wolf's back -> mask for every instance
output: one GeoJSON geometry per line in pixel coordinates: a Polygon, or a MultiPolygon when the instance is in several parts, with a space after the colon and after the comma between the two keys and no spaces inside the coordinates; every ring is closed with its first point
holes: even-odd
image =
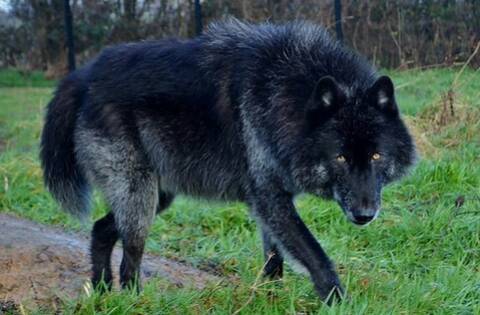
{"type": "Polygon", "coordinates": [[[41,137],[41,142],[40,157],[44,175],[44,181],[46,186],[54,197],[61,205],[64,210],[78,217],[83,217],[89,212],[90,194],[90,190],[89,185],[75,157],[74,132],[79,109],[82,104],[86,89],[83,70],[72,73],[66,77],[59,85],[55,93],[54,97],[48,105],[45,119],[45,123],[41,137]]]}

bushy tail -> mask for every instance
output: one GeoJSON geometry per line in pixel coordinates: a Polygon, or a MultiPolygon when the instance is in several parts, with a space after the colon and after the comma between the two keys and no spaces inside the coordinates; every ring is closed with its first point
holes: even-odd
{"type": "Polygon", "coordinates": [[[90,203],[90,187],[75,158],[74,137],[74,131],[78,113],[85,91],[84,85],[80,72],[75,72],[70,75],[61,82],[52,101],[48,104],[44,127],[41,138],[41,146],[40,157],[44,174],[44,181],[46,186],[53,196],[61,205],[64,210],[78,217],[84,217],[89,213],[90,203]]]}

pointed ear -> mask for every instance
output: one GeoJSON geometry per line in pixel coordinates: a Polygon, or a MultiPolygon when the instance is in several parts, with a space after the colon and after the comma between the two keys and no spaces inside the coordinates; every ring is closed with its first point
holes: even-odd
{"type": "Polygon", "coordinates": [[[392,80],[387,76],[381,76],[373,85],[368,91],[368,99],[370,104],[377,107],[378,109],[387,113],[394,114],[398,114],[398,109],[395,98],[394,86],[392,80]]]}
{"type": "Polygon", "coordinates": [[[344,95],[335,79],[330,76],[325,76],[320,79],[316,84],[313,90],[307,105],[307,111],[311,112],[322,111],[329,111],[333,110],[339,106],[343,99],[344,95]]]}

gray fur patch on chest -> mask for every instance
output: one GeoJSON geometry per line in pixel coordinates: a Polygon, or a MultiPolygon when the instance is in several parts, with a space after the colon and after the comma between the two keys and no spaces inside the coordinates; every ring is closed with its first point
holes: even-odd
{"type": "Polygon", "coordinates": [[[296,184],[299,189],[303,192],[318,193],[318,191],[322,190],[323,185],[328,182],[329,178],[328,172],[326,168],[323,164],[318,164],[312,167],[306,167],[298,168],[293,171],[293,176],[296,184]]]}

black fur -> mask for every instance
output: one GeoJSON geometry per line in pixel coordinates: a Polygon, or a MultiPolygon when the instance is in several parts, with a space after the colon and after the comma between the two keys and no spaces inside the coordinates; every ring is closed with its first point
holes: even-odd
{"type": "Polygon", "coordinates": [[[109,284],[111,280],[109,255],[118,236],[125,246],[121,270],[121,281],[125,285],[137,278],[145,241],[154,214],[166,208],[177,194],[216,199],[245,201],[261,229],[267,262],[264,274],[274,278],[283,275],[283,256],[308,272],[322,299],[341,297],[342,289],[333,264],[296,212],[293,202],[294,195],[309,193],[336,200],[351,221],[364,225],[376,217],[380,208],[381,187],[404,175],[415,159],[414,143],[400,117],[391,80],[387,77],[379,77],[375,69],[364,59],[331,39],[323,28],[308,23],[296,22],[280,25],[253,25],[231,20],[212,25],[205,34],[195,39],[155,41],[121,45],[105,49],[95,60],[63,81],[49,106],[42,138],[42,162],[47,186],[63,206],[75,213],[87,212],[89,185],[96,185],[105,195],[114,213],[95,223],[92,244],[93,279],[96,284],[102,275],[109,284]]]}
{"type": "Polygon", "coordinates": [[[93,269],[92,272],[92,283],[96,288],[103,279],[107,287],[111,288],[113,279],[111,267],[111,255],[115,244],[119,238],[118,231],[116,227],[113,213],[109,212],[105,217],[95,222],[92,232],[91,251],[91,260],[93,269]]]}

